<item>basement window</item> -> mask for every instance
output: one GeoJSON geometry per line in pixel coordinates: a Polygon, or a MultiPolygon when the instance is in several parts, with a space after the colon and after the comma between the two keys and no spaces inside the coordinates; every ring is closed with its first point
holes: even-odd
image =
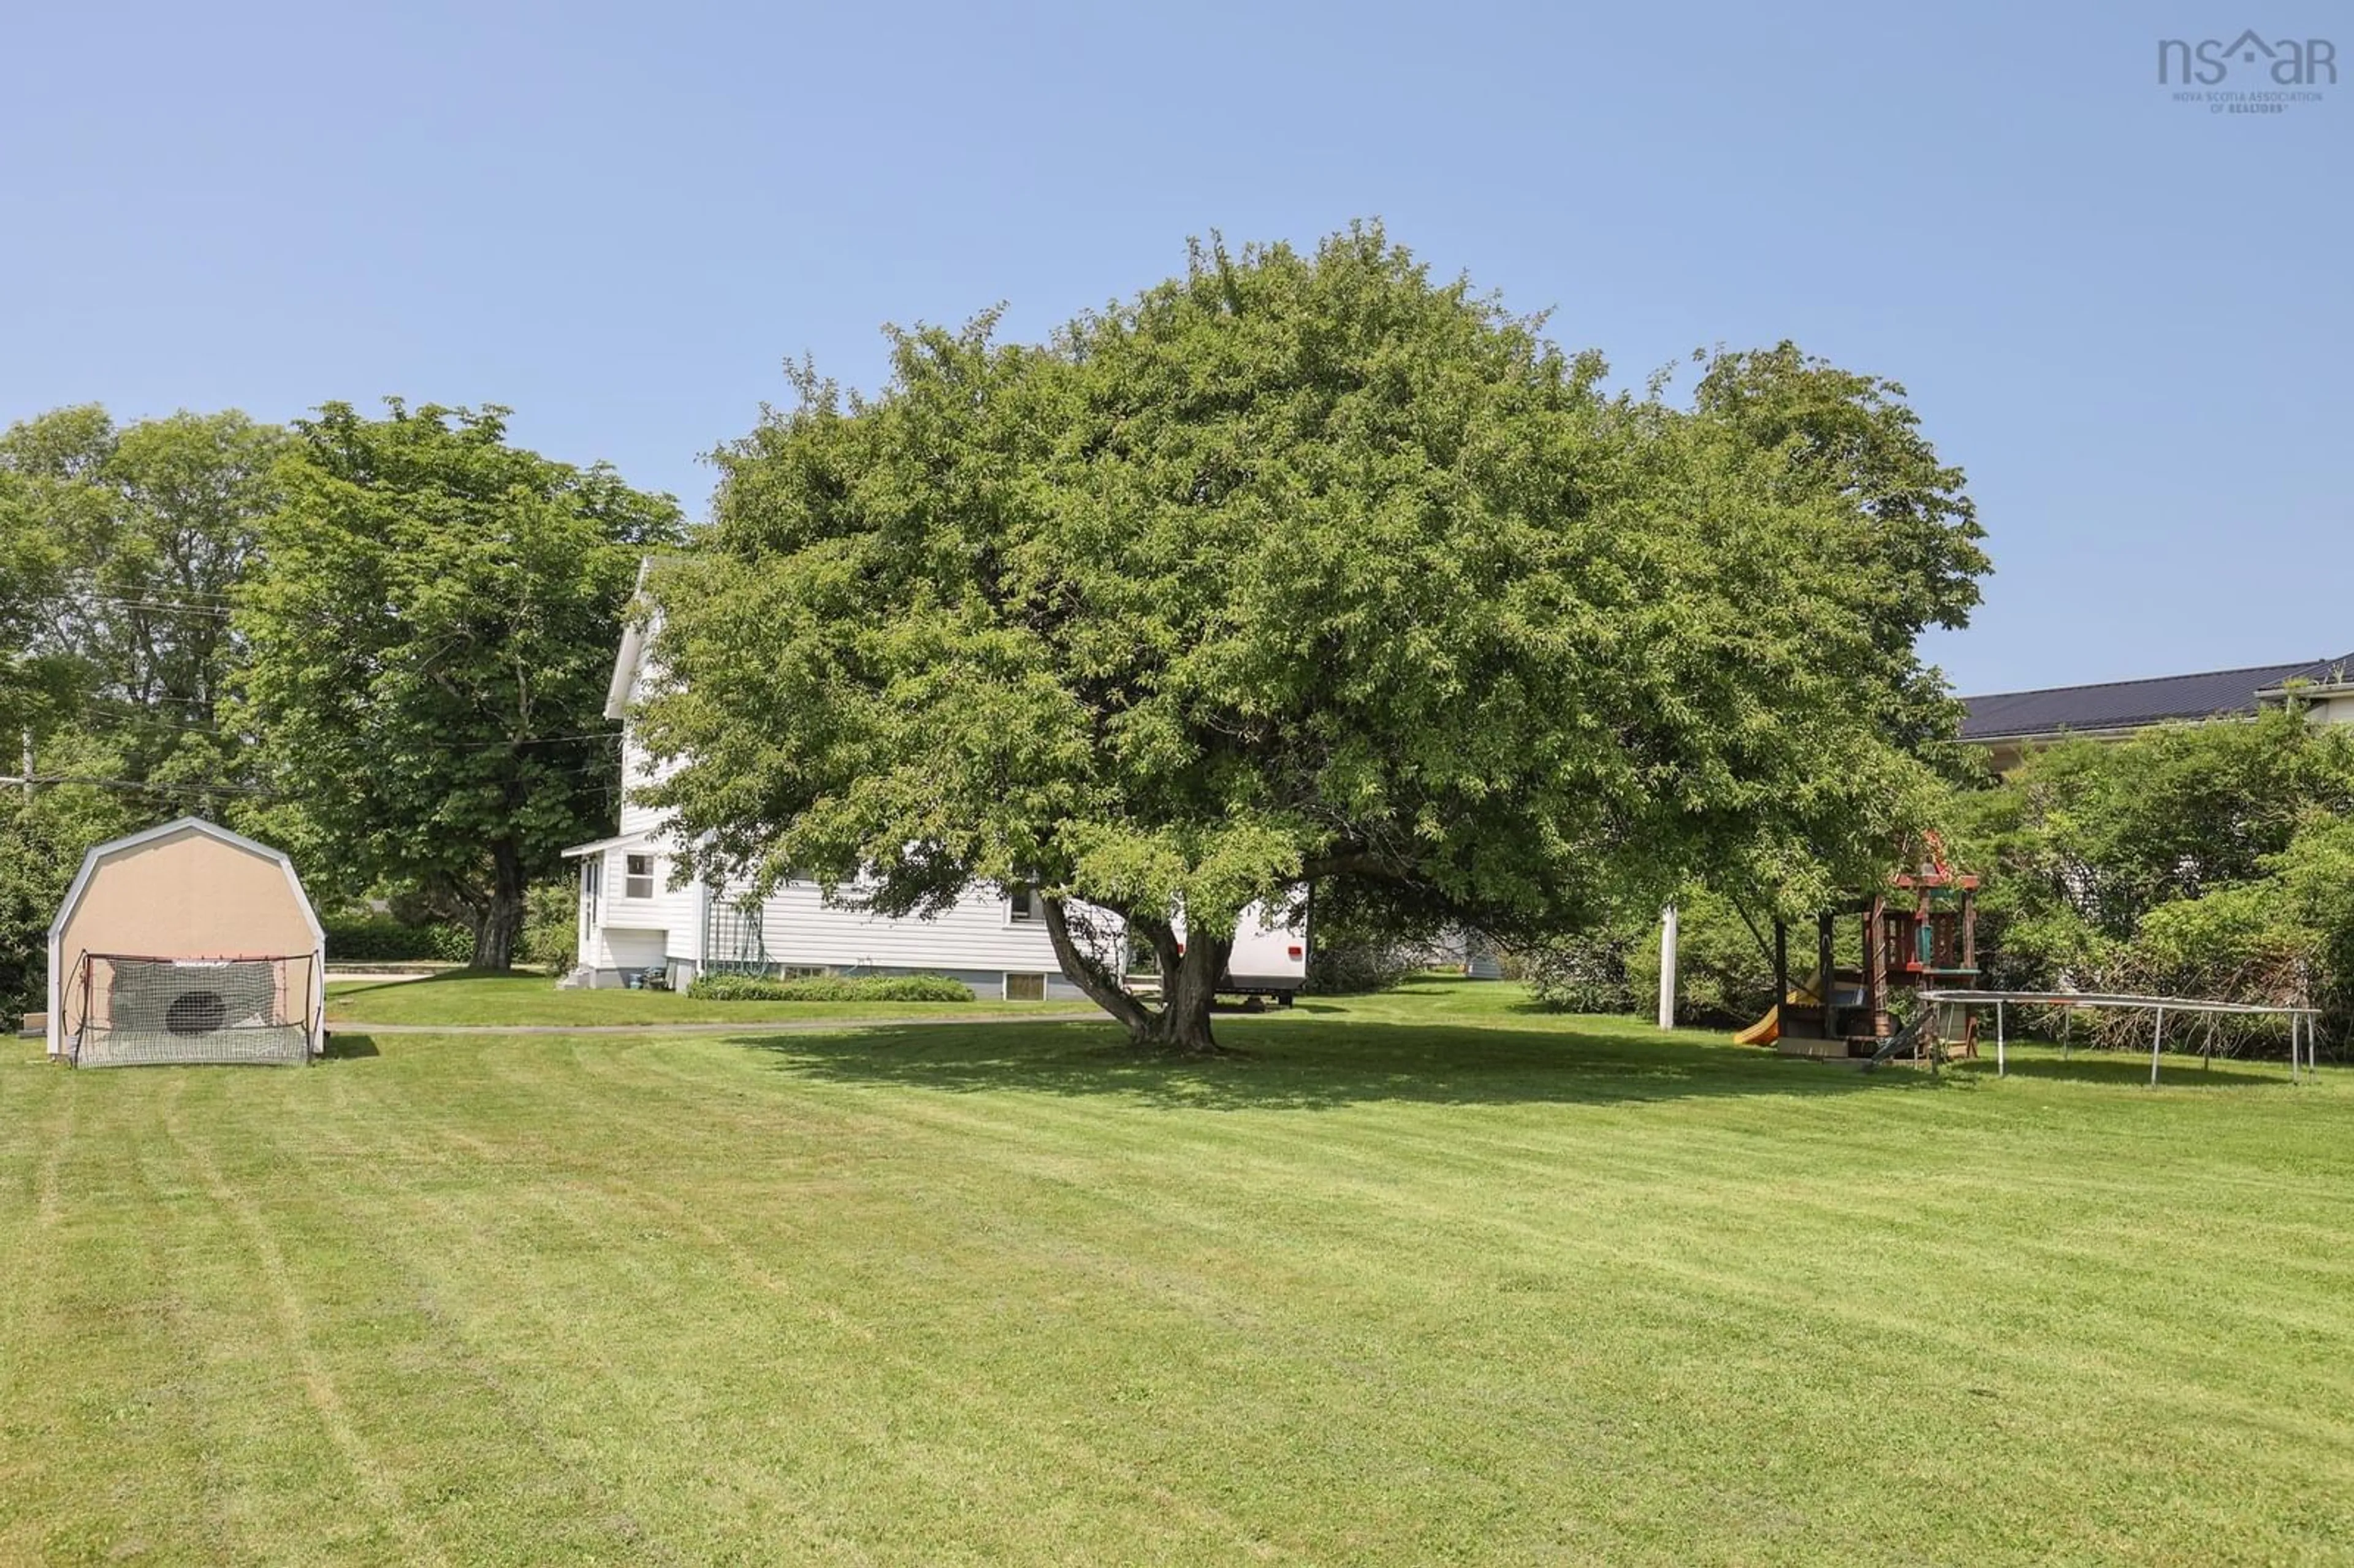
{"type": "Polygon", "coordinates": [[[1043,1001],[1045,998],[1045,976],[1042,973],[1020,973],[1007,972],[1004,976],[1004,997],[1006,1001],[1043,1001]]]}
{"type": "Polygon", "coordinates": [[[625,876],[624,897],[631,899],[652,899],[654,895],[654,855],[631,853],[625,856],[625,876]]]}

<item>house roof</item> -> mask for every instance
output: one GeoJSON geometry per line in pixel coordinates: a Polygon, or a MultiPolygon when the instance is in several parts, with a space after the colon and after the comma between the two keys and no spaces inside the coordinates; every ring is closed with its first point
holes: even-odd
{"type": "Polygon", "coordinates": [[[2137,680],[1966,697],[1961,738],[1972,742],[2137,728],[2170,720],[2195,720],[2231,715],[2252,715],[2259,708],[2259,693],[2274,690],[2291,680],[2327,681],[2347,661],[2322,660],[2137,680]]]}
{"type": "Polygon", "coordinates": [[[575,858],[606,853],[617,848],[628,847],[633,848],[651,841],[652,834],[650,830],[638,830],[566,848],[559,852],[562,858],[575,858]]]}
{"type": "Polygon", "coordinates": [[[625,719],[647,640],[647,626],[639,613],[652,560],[650,556],[641,559],[622,636],[610,680],[603,715],[610,721],[625,719]]]}

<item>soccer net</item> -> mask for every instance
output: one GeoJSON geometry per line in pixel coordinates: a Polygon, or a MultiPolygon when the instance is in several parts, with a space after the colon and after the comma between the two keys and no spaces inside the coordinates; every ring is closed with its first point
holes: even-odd
{"type": "Polygon", "coordinates": [[[77,1067],[161,1064],[302,1063],[308,1061],[313,1028],[313,954],[209,960],[94,954],[83,959],[79,978],[79,1026],[71,1034],[71,1057],[77,1067]]]}

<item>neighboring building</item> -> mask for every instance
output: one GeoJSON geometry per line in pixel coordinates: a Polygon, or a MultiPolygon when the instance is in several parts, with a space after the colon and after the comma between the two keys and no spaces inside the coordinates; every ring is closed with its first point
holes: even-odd
{"type": "Polygon", "coordinates": [[[2285,701],[2292,689],[2317,722],[2354,722],[2354,654],[2346,658],[1969,697],[1960,738],[1986,747],[1997,769],[2013,767],[2027,747],[2063,738],[2117,739],[2159,723],[2253,717],[2261,708],[2285,701]]]}
{"type": "Polygon", "coordinates": [[[652,970],[666,969],[674,987],[708,969],[799,975],[939,974],[961,980],[982,998],[1082,1000],[1083,992],[1059,970],[1036,894],[1023,889],[1018,897],[975,888],[937,918],[885,917],[827,904],[815,882],[793,881],[761,899],[694,880],[673,888],[664,814],[633,802],[629,793],[660,776],[637,737],[631,709],[645,674],[648,639],[635,623],[625,631],[609,691],[605,716],[623,722],[623,800],[615,835],[564,852],[580,863],[576,985],[623,986],[652,970]]]}

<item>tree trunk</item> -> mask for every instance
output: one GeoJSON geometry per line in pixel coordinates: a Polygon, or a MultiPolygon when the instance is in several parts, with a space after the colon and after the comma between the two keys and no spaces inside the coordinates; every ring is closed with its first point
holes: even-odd
{"type": "Polygon", "coordinates": [[[1050,942],[1063,973],[1077,985],[1085,995],[1123,1025],[1134,1040],[1151,1024],[1150,1015],[1126,989],[1121,977],[1114,974],[1078,947],[1069,928],[1066,900],[1052,896],[1042,899],[1050,942]]]}
{"type": "Polygon", "coordinates": [[[1121,979],[1077,948],[1068,927],[1065,901],[1050,897],[1043,900],[1048,933],[1063,972],[1127,1030],[1131,1044],[1141,1048],[1204,1055],[1218,1050],[1211,1027],[1211,1004],[1231,953],[1232,939],[1188,943],[1182,951],[1167,924],[1130,916],[1129,929],[1153,943],[1162,976],[1162,998],[1158,1010],[1149,1009],[1127,990],[1121,979]]]}
{"type": "Polygon", "coordinates": [[[525,880],[518,853],[511,842],[493,845],[493,873],[492,890],[478,916],[472,968],[503,973],[511,970],[525,914],[525,880]]]}
{"type": "Polygon", "coordinates": [[[1162,1005],[1151,1018],[1148,1033],[1138,1042],[1166,1051],[1194,1054],[1210,1054],[1219,1050],[1212,1031],[1211,1012],[1218,980],[1225,969],[1233,944],[1231,939],[1190,938],[1174,968],[1164,968],[1162,1005]]]}

